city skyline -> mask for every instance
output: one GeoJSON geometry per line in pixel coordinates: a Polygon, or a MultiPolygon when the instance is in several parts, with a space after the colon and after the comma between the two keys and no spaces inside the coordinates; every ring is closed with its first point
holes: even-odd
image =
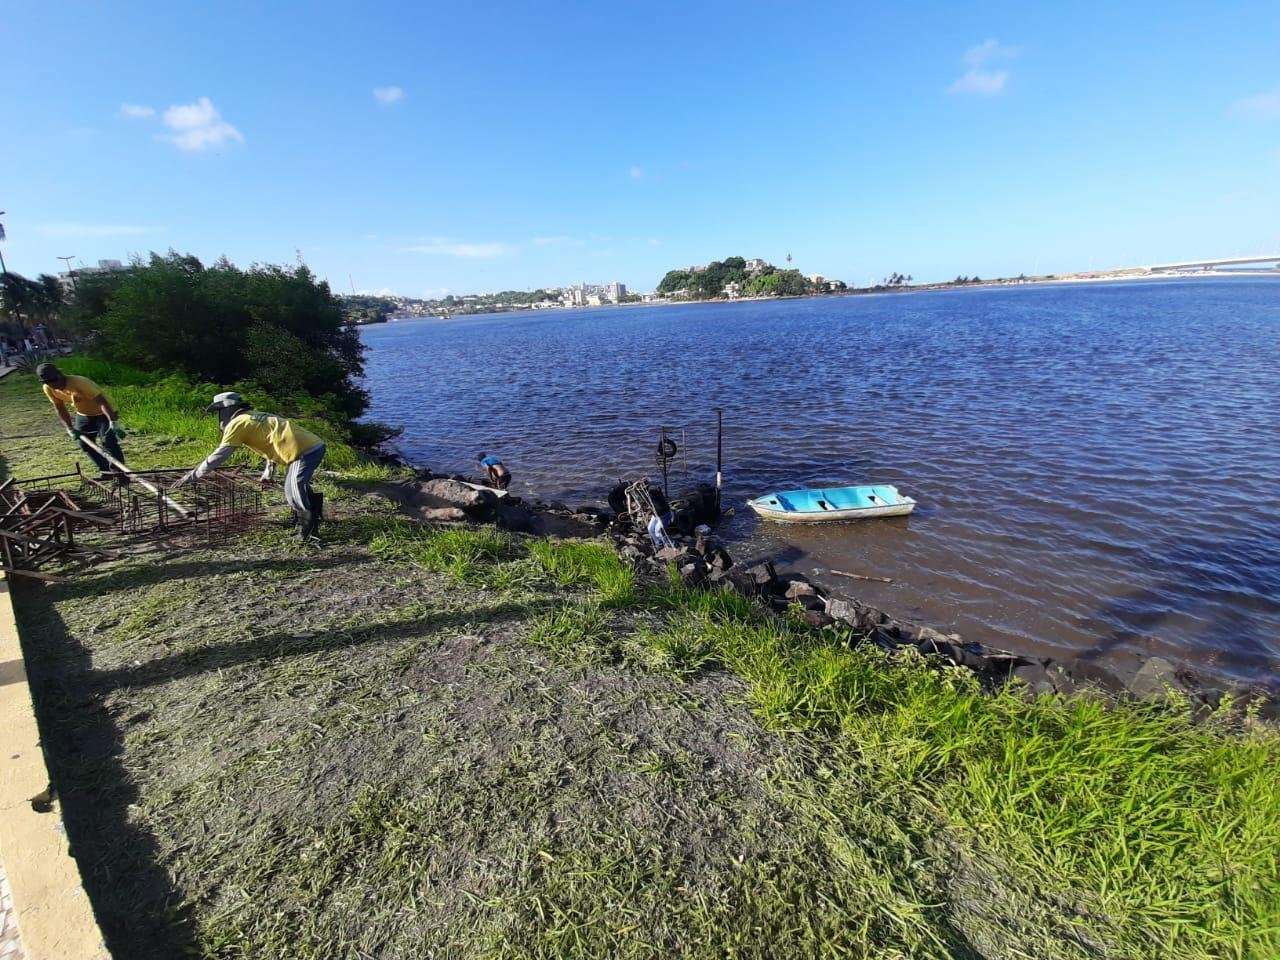
{"type": "Polygon", "coordinates": [[[8,268],[29,275],[58,272],[67,254],[89,263],[170,249],[241,263],[305,261],[336,290],[425,296],[571,285],[596,276],[651,291],[667,270],[732,255],[759,257],[858,285],[898,270],[922,280],[1077,271],[1280,249],[1280,196],[1268,186],[1280,171],[1280,25],[1266,4],[1209,9],[1187,4],[1035,10],[994,3],[963,11],[936,4],[908,12],[820,6],[761,25],[769,7],[716,4],[691,11],[660,4],[644,15],[568,4],[547,15],[509,4],[490,11],[373,7],[353,19],[344,8],[321,3],[308,16],[232,3],[212,10],[14,3],[6,16],[12,31],[32,39],[9,52],[25,92],[7,103],[13,116],[0,164],[8,268]]]}

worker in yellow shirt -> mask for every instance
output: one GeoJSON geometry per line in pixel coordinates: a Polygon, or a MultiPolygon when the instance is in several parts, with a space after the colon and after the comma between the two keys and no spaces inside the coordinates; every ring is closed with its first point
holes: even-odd
{"type": "Polygon", "coordinates": [[[35,371],[43,384],[43,391],[54,406],[69,435],[92,460],[100,472],[100,480],[117,475],[118,471],[100,454],[85,443],[86,439],[93,441],[117,461],[124,463],[124,455],[118,441],[127,435],[119,425],[117,412],[99,386],[87,377],[64,374],[54,363],[41,363],[35,371]]]}
{"type": "Polygon", "coordinates": [[[302,527],[297,539],[307,541],[315,538],[322,518],[323,495],[312,490],[311,478],[325,456],[326,448],[321,438],[286,418],[272,414],[253,411],[237,392],[226,392],[217,394],[205,412],[217,412],[223,433],[220,444],[210,456],[176,482],[173,490],[222,466],[241,447],[247,447],[265,458],[267,463],[261,479],[265,483],[272,478],[276,465],[286,466],[284,489],[285,499],[302,527]]]}

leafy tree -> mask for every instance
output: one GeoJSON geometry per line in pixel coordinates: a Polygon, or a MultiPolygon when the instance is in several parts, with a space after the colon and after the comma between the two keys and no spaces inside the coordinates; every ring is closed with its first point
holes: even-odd
{"type": "Polygon", "coordinates": [[[797,269],[790,269],[777,272],[774,276],[778,276],[777,291],[779,295],[801,296],[812,292],[812,285],[797,269]]]}
{"type": "Polygon", "coordinates": [[[224,259],[207,268],[194,256],[170,253],[164,257],[154,253],[148,262],[137,261],[101,299],[104,310],[87,321],[100,334],[97,349],[104,358],[152,370],[172,370],[196,379],[219,384],[255,382],[279,399],[318,400],[334,418],[345,421],[359,416],[367,408],[368,396],[356,383],[363,372],[363,347],[354,328],[348,326],[342,302],[304,264],[289,267],[256,265],[244,271],[224,259]]]}
{"type": "Polygon", "coordinates": [[[663,278],[657,287],[659,293],[670,294],[678,290],[689,288],[691,276],[689,272],[684,270],[670,270],[663,278]]]}

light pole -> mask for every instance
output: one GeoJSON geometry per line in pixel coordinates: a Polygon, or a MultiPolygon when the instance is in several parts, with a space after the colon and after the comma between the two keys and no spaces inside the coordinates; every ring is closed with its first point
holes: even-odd
{"type": "MultiPolygon", "coordinates": [[[[5,266],[2,253],[0,253],[0,275],[7,275],[7,267],[5,266]]],[[[0,224],[0,241],[4,241],[5,237],[4,229],[2,224],[0,224]]],[[[4,215],[6,211],[0,211],[0,216],[4,215]]]]}
{"type": "Polygon", "coordinates": [[[73,268],[71,268],[70,261],[76,258],[74,254],[70,256],[59,256],[55,258],[66,262],[67,272],[70,278],[73,291],[78,292],[77,283],[73,268]]]}

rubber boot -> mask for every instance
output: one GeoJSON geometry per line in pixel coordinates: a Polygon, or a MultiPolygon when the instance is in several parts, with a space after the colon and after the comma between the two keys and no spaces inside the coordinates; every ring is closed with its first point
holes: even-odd
{"type": "Polygon", "coordinates": [[[301,525],[299,531],[294,535],[292,539],[299,542],[305,542],[311,539],[314,535],[314,531],[318,527],[319,521],[317,514],[314,510],[308,511],[304,510],[299,512],[299,520],[301,525]]]}
{"type": "Polygon", "coordinates": [[[312,508],[308,511],[303,511],[303,526],[297,538],[301,541],[306,541],[318,539],[318,530],[323,518],[323,505],[324,499],[323,494],[312,491],[310,498],[312,508]]]}

